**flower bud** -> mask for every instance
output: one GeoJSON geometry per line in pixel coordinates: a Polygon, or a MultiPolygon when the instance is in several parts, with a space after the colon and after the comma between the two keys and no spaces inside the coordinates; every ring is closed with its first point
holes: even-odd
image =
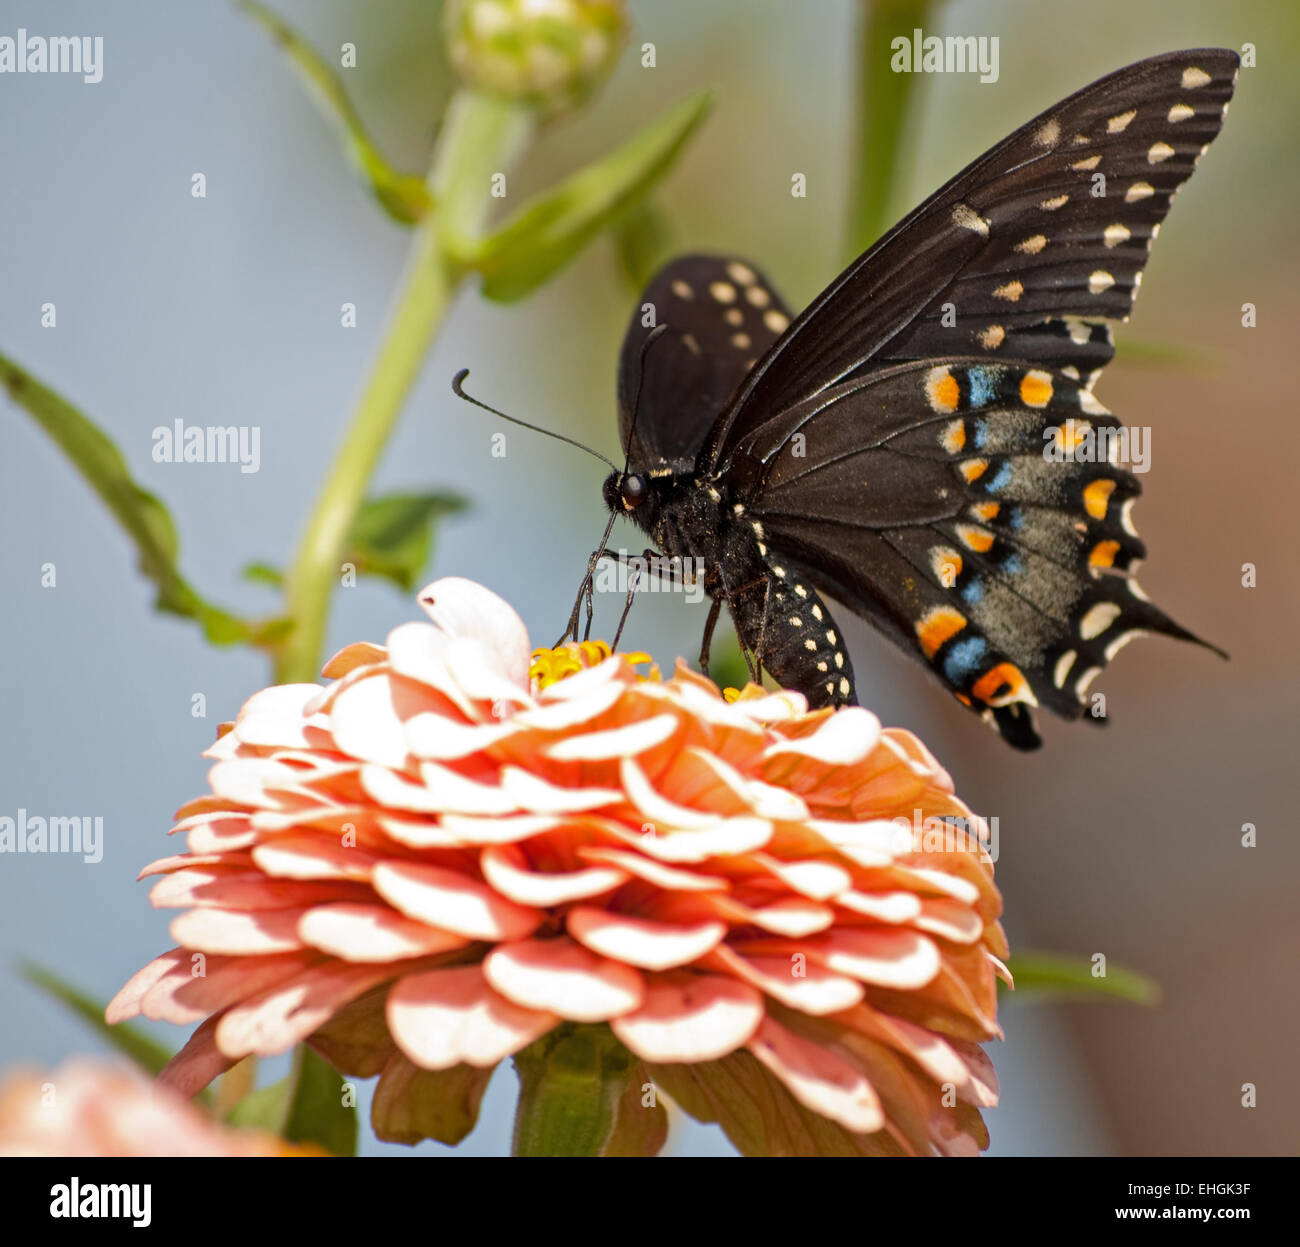
{"type": "Polygon", "coordinates": [[[484,90],[526,101],[548,115],[561,112],[581,102],[604,80],[616,59],[626,33],[627,21],[622,0],[450,0],[445,15],[449,55],[458,73],[468,83],[484,90]]]}

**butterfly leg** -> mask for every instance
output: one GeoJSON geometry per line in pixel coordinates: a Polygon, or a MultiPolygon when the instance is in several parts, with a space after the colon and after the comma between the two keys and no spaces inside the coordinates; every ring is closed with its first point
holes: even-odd
{"type": "Polygon", "coordinates": [[[702,673],[707,677],[709,673],[709,662],[712,637],[721,611],[722,601],[718,598],[712,598],[703,634],[699,659],[699,666],[702,673]]]}
{"type": "MultiPolygon", "coordinates": [[[[760,585],[765,585],[764,607],[762,619],[766,619],[771,590],[771,580],[767,577],[758,577],[734,590],[727,584],[725,571],[719,566],[719,573],[728,607],[734,620],[739,620],[743,617],[739,610],[738,604],[741,597],[760,585]]],[[[745,658],[751,682],[761,683],[763,648],[763,630],[760,624],[758,643],[752,650],[746,644],[742,630],[737,628],[737,634],[742,654],[745,658]]]]}
{"type": "Polygon", "coordinates": [[[639,562],[633,569],[623,610],[611,644],[611,652],[617,652],[620,639],[630,613],[638,586],[641,573],[641,566],[639,562]]]}
{"type": "MultiPolygon", "coordinates": [[[[632,561],[625,552],[602,547],[593,552],[589,560],[587,572],[582,581],[566,628],[557,642],[556,647],[571,639],[577,641],[583,604],[586,604],[587,621],[582,640],[589,639],[594,616],[594,586],[595,570],[600,561],[607,558],[625,565],[632,561]]],[[[685,576],[679,562],[667,558],[657,550],[645,549],[634,567],[632,584],[613,645],[617,648],[618,639],[623,629],[642,570],[647,568],[659,576],[685,576]]]]}

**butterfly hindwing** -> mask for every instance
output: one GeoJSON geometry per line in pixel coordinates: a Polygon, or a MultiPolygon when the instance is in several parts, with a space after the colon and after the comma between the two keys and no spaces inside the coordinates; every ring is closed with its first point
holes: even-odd
{"type": "Polygon", "coordinates": [[[710,428],[754,363],[777,339],[788,325],[791,317],[758,269],[735,257],[687,254],[661,269],[643,292],[626,332],[620,357],[618,387],[621,440],[635,470],[693,461],[710,428]],[[643,378],[640,355],[647,338],[659,323],[669,326],[646,350],[643,378]],[[633,435],[633,411],[640,405],[633,435]]]}
{"type": "Polygon", "coordinates": [[[1086,713],[1088,687],[1122,645],[1143,631],[1194,639],[1149,602],[1129,573],[1146,554],[1130,518],[1138,480],[1113,461],[1108,434],[1122,426],[1077,382],[1039,370],[969,358],[899,366],[834,388],[805,405],[796,430],[764,444],[748,438],[737,466],[738,478],[763,479],[745,512],[760,523],[766,543],[816,585],[867,617],[899,643],[915,650],[964,704],[995,719],[1011,741],[1026,748],[1038,743],[1026,709],[1039,704],[1068,719],[1086,713]],[[839,429],[870,423],[876,433],[846,451],[840,443],[839,429]]]}

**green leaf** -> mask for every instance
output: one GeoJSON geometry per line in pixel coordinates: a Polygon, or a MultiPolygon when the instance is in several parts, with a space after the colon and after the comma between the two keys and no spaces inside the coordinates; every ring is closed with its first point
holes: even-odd
{"type": "Polygon", "coordinates": [[[262,562],[253,562],[245,566],[241,573],[244,578],[252,582],[266,584],[276,588],[282,587],[284,582],[284,575],[281,570],[273,565],[262,562]]]}
{"type": "Polygon", "coordinates": [[[1015,989],[1007,998],[1012,1001],[1026,999],[1122,1000],[1142,1004],[1155,1004],[1160,996],[1159,985],[1140,974],[1107,961],[1105,977],[1095,977],[1091,959],[1055,954],[1029,952],[1011,958],[1008,964],[1015,981],[1015,989]]]}
{"type": "Polygon", "coordinates": [[[668,257],[671,249],[671,230],[664,214],[650,199],[643,199],[623,215],[613,228],[613,239],[624,278],[632,291],[639,293],[668,257]]]}
{"type": "Polygon", "coordinates": [[[33,963],[23,963],[18,967],[21,977],[61,1002],[88,1024],[109,1044],[152,1076],[156,1076],[172,1058],[172,1052],[131,1024],[125,1022],[110,1026],[105,1019],[105,1004],[93,998],[51,971],[33,963]]]}
{"type": "Polygon", "coordinates": [[[482,1098],[494,1070],[461,1064],[442,1070],[426,1070],[414,1065],[399,1053],[395,1053],[383,1071],[372,1098],[371,1123],[377,1137],[382,1141],[415,1144],[429,1137],[449,1146],[456,1146],[471,1132],[477,1123],[482,1098]]]}
{"type": "Polygon", "coordinates": [[[270,34],[289,59],[304,85],[323,114],[338,125],[350,160],[377,200],[393,219],[409,226],[424,218],[431,206],[431,199],[422,177],[395,170],[382,155],[369,137],[336,71],[285,22],[270,9],[254,0],[237,0],[237,4],[270,34]]]}
{"type": "Polygon", "coordinates": [[[206,601],[183,579],[178,570],[179,541],[171,515],[160,499],[137,484],[131,477],[124,457],[109,437],[70,403],[4,356],[0,354],[0,381],[15,403],[27,411],[59,447],[103,501],[138,548],[140,570],[157,585],[156,609],[199,621],[207,639],[214,644],[263,643],[263,625],[245,621],[206,601]]]}
{"type": "Polygon", "coordinates": [[[289,1113],[294,1082],[291,1076],[265,1087],[254,1090],[237,1103],[226,1115],[226,1122],[235,1127],[259,1129],[283,1136],[289,1113]]]}
{"type": "Polygon", "coordinates": [[[355,518],[346,558],[362,573],[380,576],[390,580],[406,592],[414,591],[431,555],[434,522],[465,508],[467,501],[454,493],[396,493],[366,500],[355,518]]]}
{"type": "Polygon", "coordinates": [[[490,299],[506,302],[519,299],[536,289],[576,256],[600,232],[630,210],[663,179],[712,106],[712,93],[702,91],[666,112],[619,149],[530,200],[501,228],[486,238],[468,262],[483,275],[483,293],[490,299]]]}
{"type": "MultiPolygon", "coordinates": [[[[287,1081],[290,1089],[285,1093],[287,1108],[282,1120],[282,1135],[292,1143],[315,1143],[336,1156],[355,1156],[358,1136],[358,1121],[356,1108],[344,1105],[343,1080],[337,1070],[305,1045],[299,1045],[295,1052],[295,1068],[287,1081]]],[[[274,1097],[268,1096],[260,1107],[273,1112],[275,1104],[274,1097]]]]}
{"type": "Polygon", "coordinates": [[[879,238],[890,224],[891,201],[900,171],[905,126],[912,97],[923,74],[890,72],[891,41],[899,35],[911,39],[914,28],[929,29],[934,0],[860,0],[857,69],[857,106],[855,148],[850,175],[850,199],[847,256],[854,259],[879,238]]]}
{"type": "Polygon", "coordinates": [[[750,681],[749,668],[734,630],[720,629],[711,648],[709,677],[721,688],[743,689],[750,681]]]}

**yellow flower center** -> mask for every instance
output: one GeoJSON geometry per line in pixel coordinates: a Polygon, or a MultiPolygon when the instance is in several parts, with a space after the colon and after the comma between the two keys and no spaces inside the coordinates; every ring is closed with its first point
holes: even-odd
{"type": "MultiPolygon", "coordinates": [[[[538,648],[533,651],[529,677],[536,682],[539,690],[580,671],[598,665],[612,656],[611,646],[603,640],[570,642],[555,648],[538,648]]],[[[633,667],[649,664],[648,672],[637,672],[638,679],[659,682],[662,676],[650,655],[642,652],[624,652],[616,655],[633,667]]]]}

